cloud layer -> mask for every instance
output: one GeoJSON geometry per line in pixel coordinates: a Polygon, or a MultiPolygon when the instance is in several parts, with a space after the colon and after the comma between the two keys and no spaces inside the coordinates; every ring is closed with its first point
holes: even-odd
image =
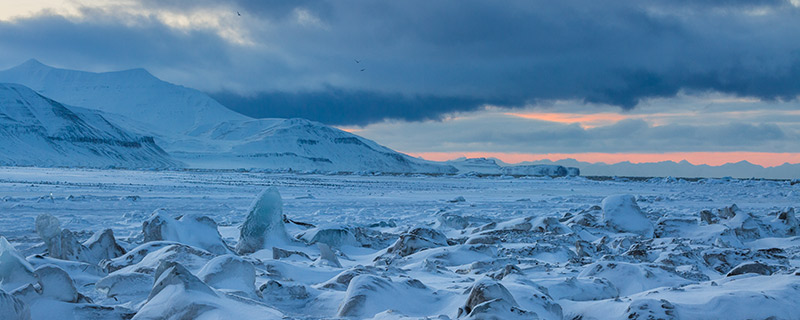
{"type": "Polygon", "coordinates": [[[141,0],[125,2],[104,2],[67,9],[57,8],[34,15],[0,21],[0,63],[9,66],[33,57],[57,66],[96,70],[142,67],[167,80],[212,92],[232,108],[257,117],[299,116],[334,124],[365,124],[387,119],[417,120],[440,119],[451,112],[476,110],[487,104],[513,107],[567,100],[607,104],[629,109],[651,98],[672,97],[680,92],[699,93],[714,92],[779,101],[796,99],[800,90],[800,41],[800,9],[790,1],[587,1],[505,1],[501,3],[474,0],[410,1],[240,1],[234,2],[170,0],[166,1],[141,0]]]}

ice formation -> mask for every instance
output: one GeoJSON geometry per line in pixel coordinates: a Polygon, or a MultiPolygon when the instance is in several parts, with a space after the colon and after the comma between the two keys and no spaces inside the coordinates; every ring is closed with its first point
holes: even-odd
{"type": "MultiPolygon", "coordinates": [[[[286,318],[415,319],[691,319],[695,318],[794,319],[800,302],[799,246],[796,199],[786,189],[800,186],[780,181],[735,180],[667,181],[590,181],[579,179],[478,178],[382,177],[259,174],[250,172],[103,172],[132,179],[136,183],[114,185],[132,196],[107,195],[109,183],[59,182],[30,188],[34,195],[2,197],[0,208],[11,213],[0,222],[11,243],[0,237],[0,318],[48,320],[68,313],[76,319],[286,318]],[[276,189],[267,189],[245,210],[254,187],[241,181],[265,181],[286,188],[291,219],[282,214],[282,201],[276,189]],[[173,198],[137,197],[133,191],[145,187],[163,195],[199,182],[205,186],[173,198]],[[72,188],[71,196],[41,195],[41,186],[72,188]],[[106,210],[124,214],[105,217],[106,210]],[[294,197],[313,193],[315,198],[294,197]]],[[[27,185],[48,177],[40,175],[16,177],[27,185]]]]}
{"type": "Polygon", "coordinates": [[[631,195],[611,195],[602,200],[603,219],[609,226],[620,232],[626,232],[635,233],[649,238],[653,236],[653,227],[652,223],[642,212],[636,201],[635,197],[631,195]]]}
{"type": "Polygon", "coordinates": [[[285,244],[289,242],[289,238],[286,232],[283,219],[283,206],[281,197],[278,189],[273,186],[262,191],[253,202],[248,210],[247,217],[241,227],[239,241],[236,247],[236,251],[240,254],[251,253],[276,244],[285,244]]]}
{"type": "Polygon", "coordinates": [[[210,218],[206,216],[192,215],[183,215],[176,219],[169,216],[167,212],[163,210],[156,210],[148,220],[143,223],[142,228],[145,242],[166,240],[178,242],[200,248],[215,254],[224,254],[232,252],[221,238],[215,222],[210,218]]]}

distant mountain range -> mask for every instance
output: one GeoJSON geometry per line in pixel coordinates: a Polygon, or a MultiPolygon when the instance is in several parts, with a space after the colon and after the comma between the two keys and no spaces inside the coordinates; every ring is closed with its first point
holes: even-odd
{"type": "Polygon", "coordinates": [[[650,163],[640,163],[622,162],[614,164],[581,162],[574,159],[565,159],[556,161],[545,160],[520,163],[520,165],[552,164],[579,168],[583,176],[618,176],[641,177],[709,177],[760,178],[775,179],[800,178],[800,164],[785,164],[773,167],[765,167],[744,161],[716,166],[704,165],[694,165],[685,160],[678,162],[669,161],[650,163]]]}
{"type": "MultiPolygon", "coordinates": [[[[230,110],[202,92],[159,80],[143,69],[98,73],[53,68],[33,59],[0,73],[0,82],[17,83],[31,88],[43,96],[67,105],[96,110],[95,113],[129,133],[141,136],[151,136],[155,142],[175,159],[193,168],[257,168],[304,171],[420,173],[456,173],[456,169],[450,165],[414,158],[382,146],[372,141],[320,123],[301,119],[253,119],[230,110]]],[[[0,164],[15,164],[16,162],[0,161],[0,164]]],[[[105,165],[108,161],[102,161],[97,163],[105,165]]]]}

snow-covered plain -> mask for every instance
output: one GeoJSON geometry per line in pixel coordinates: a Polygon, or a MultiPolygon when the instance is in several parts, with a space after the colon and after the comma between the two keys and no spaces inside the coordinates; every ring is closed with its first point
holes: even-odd
{"type": "Polygon", "coordinates": [[[800,204],[800,185],[784,181],[740,180],[708,180],[594,181],[583,178],[514,178],[508,177],[307,175],[228,171],[157,171],[0,167],[0,235],[9,241],[0,240],[0,319],[17,319],[163,319],[377,318],[492,319],[799,319],[800,298],[800,239],[795,210],[800,204]]]}

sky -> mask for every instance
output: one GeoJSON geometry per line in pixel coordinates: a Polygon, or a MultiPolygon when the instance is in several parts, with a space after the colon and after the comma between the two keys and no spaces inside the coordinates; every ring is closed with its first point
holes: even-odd
{"type": "Polygon", "coordinates": [[[696,164],[719,164],[744,160],[768,166],[800,161],[800,0],[745,0],[536,1],[415,0],[399,1],[349,0],[342,1],[212,0],[0,0],[0,68],[9,68],[33,57],[51,66],[100,72],[142,67],[166,81],[202,90],[232,109],[253,117],[302,117],[342,128],[403,152],[435,160],[492,155],[508,162],[570,158],[592,162],[687,160],[696,164]]]}

